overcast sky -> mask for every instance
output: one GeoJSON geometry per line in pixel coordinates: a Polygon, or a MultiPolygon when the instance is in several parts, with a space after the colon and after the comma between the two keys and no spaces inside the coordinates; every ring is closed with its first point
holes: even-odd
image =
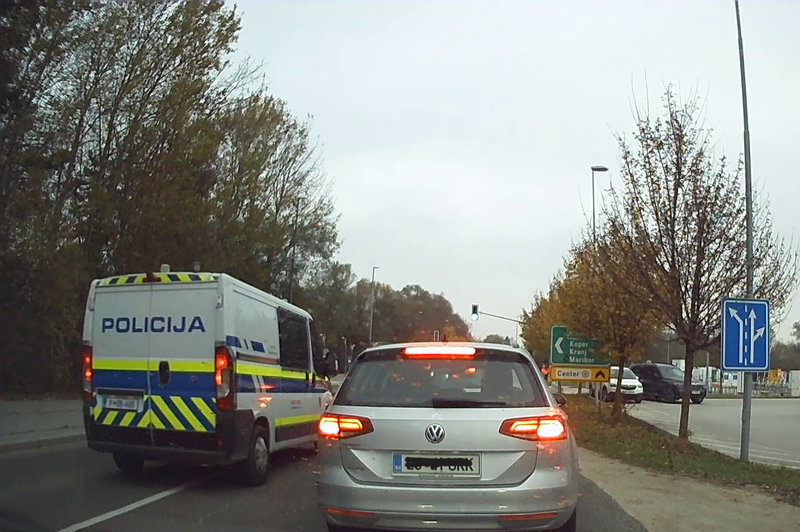
{"type": "MultiPolygon", "coordinates": [[[[534,292],[546,289],[569,246],[591,215],[591,165],[607,165],[612,171],[598,176],[603,186],[618,178],[619,156],[613,133],[632,131],[632,94],[643,97],[646,86],[655,97],[671,81],[685,94],[694,87],[707,97],[707,123],[715,129],[719,155],[735,156],[743,151],[741,107],[734,1],[472,2],[246,0],[238,3],[244,14],[239,50],[264,63],[274,94],[287,100],[296,115],[313,114],[313,128],[322,143],[326,170],[334,180],[343,243],[339,260],[352,263],[357,274],[369,278],[373,264],[380,267],[377,279],[397,287],[412,283],[446,295],[465,319],[473,302],[484,311],[514,317],[530,305],[534,292]]],[[[769,195],[778,232],[797,237],[800,182],[798,175],[800,59],[800,1],[741,1],[746,60],[754,184],[769,195]]],[[[474,326],[473,334],[515,334],[515,324],[484,317],[474,326]]],[[[786,337],[791,322],[800,320],[800,301],[796,301],[778,336],[786,337]]]]}

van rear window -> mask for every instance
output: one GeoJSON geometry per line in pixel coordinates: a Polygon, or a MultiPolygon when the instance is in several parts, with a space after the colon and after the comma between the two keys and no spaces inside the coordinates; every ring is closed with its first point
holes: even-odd
{"type": "Polygon", "coordinates": [[[418,357],[408,358],[398,350],[368,352],[359,357],[336,397],[335,404],[345,406],[466,408],[541,407],[548,406],[548,402],[529,361],[520,354],[501,350],[479,350],[475,357],[450,359],[418,357]]]}

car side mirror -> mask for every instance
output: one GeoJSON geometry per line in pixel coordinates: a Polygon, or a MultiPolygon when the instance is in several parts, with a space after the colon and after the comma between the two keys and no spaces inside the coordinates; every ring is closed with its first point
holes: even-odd
{"type": "Polygon", "coordinates": [[[563,407],[567,402],[567,397],[560,393],[554,393],[553,396],[559,406],[559,407],[563,407]]]}

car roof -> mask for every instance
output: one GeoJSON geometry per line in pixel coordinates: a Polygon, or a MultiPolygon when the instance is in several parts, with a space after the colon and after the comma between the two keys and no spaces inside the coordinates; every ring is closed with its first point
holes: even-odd
{"type": "Polygon", "coordinates": [[[477,342],[409,342],[405,343],[399,343],[378,345],[368,348],[362,352],[362,354],[374,351],[393,349],[400,349],[413,346],[423,346],[427,347],[438,346],[474,347],[477,349],[489,349],[497,351],[506,351],[520,354],[530,361],[534,361],[533,357],[528,351],[521,347],[516,347],[505,344],[501,344],[477,342]]]}

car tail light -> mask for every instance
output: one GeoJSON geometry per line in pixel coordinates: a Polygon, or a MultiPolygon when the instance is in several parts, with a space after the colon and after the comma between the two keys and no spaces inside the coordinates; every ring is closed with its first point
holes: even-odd
{"type": "Polygon", "coordinates": [[[417,346],[413,347],[405,347],[404,354],[409,357],[420,356],[430,358],[473,357],[477,351],[474,347],[458,346],[417,346]]]}
{"type": "Polygon", "coordinates": [[[368,418],[346,415],[326,414],[319,420],[318,431],[321,436],[331,439],[343,439],[363,435],[373,432],[374,428],[371,422],[368,418]]]}
{"type": "Polygon", "coordinates": [[[215,350],[215,373],[214,377],[215,381],[217,402],[216,403],[219,410],[232,410],[234,406],[234,395],[232,390],[233,376],[233,362],[230,352],[226,346],[218,346],[215,350]]]}
{"type": "Polygon", "coordinates": [[[555,415],[550,415],[546,416],[542,416],[508,419],[503,422],[499,430],[501,434],[521,439],[536,441],[547,441],[564,440],[567,436],[566,420],[563,416],[555,415]]]}
{"type": "Polygon", "coordinates": [[[82,349],[82,394],[85,402],[90,402],[92,399],[93,371],[92,366],[93,350],[91,346],[84,345],[82,349]]]}

